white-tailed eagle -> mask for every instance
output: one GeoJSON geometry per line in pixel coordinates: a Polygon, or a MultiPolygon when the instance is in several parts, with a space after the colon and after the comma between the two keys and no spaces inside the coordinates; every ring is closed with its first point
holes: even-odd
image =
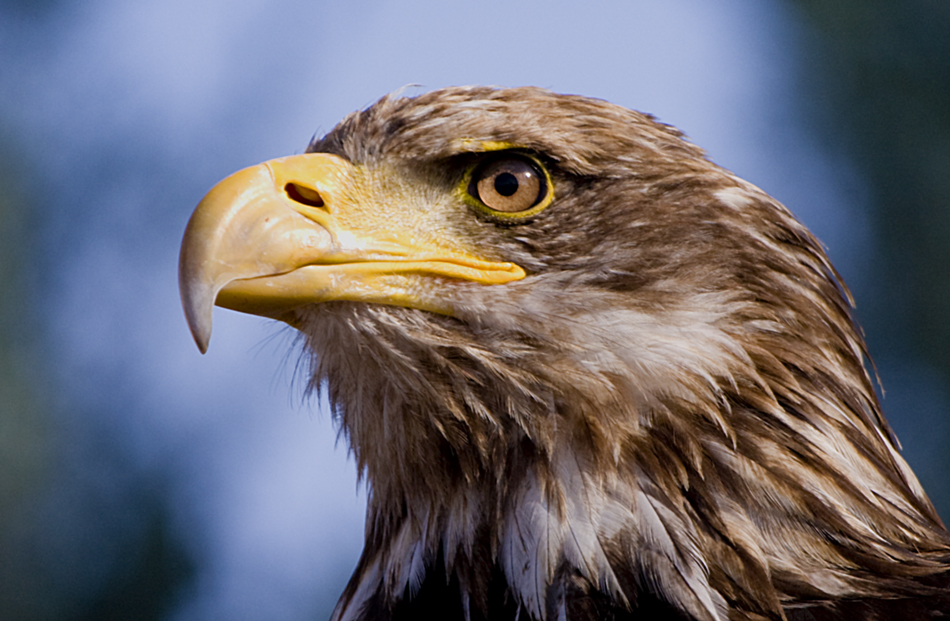
{"type": "Polygon", "coordinates": [[[214,187],[192,215],[181,249],[181,290],[188,322],[202,351],[209,345],[213,304],[278,319],[298,329],[311,362],[311,386],[326,393],[369,487],[364,553],[332,619],[707,620],[937,619],[950,614],[950,537],[897,447],[876,398],[847,292],[816,239],[783,206],[756,187],[712,163],[676,130],[649,117],[602,101],[532,88],[503,89],[448,88],[413,98],[390,96],[346,118],[305,152],[240,171],[214,187]]]}

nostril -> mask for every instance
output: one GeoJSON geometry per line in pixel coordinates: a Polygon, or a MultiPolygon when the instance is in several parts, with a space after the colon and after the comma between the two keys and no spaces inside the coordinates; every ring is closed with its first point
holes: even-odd
{"type": "Polygon", "coordinates": [[[323,207],[324,203],[323,199],[319,193],[315,190],[306,186],[294,183],[287,183],[285,186],[285,192],[290,199],[296,202],[313,207],[323,207]]]}

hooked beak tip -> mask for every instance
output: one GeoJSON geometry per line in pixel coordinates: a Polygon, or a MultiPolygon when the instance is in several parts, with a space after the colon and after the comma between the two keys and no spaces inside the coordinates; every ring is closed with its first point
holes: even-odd
{"type": "Polygon", "coordinates": [[[202,354],[207,352],[211,336],[214,299],[218,291],[206,286],[188,274],[182,273],[187,271],[183,262],[180,274],[180,294],[185,317],[191,333],[198,348],[202,354]]]}

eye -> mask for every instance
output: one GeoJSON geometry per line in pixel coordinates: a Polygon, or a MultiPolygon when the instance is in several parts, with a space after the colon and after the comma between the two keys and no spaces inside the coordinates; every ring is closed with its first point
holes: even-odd
{"type": "Polygon", "coordinates": [[[553,198],[548,176],[539,163],[527,156],[507,154],[491,158],[476,166],[472,172],[466,192],[476,200],[478,205],[493,215],[500,217],[522,217],[539,212],[549,204],[553,198]]]}

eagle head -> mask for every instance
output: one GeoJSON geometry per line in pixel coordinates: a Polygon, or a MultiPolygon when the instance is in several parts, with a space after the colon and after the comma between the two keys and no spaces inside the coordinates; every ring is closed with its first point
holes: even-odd
{"type": "Polygon", "coordinates": [[[310,386],[326,394],[370,489],[364,554],[334,613],[334,619],[462,618],[467,619],[737,619],[928,618],[948,610],[950,537],[898,449],[878,405],[848,294],[817,240],[778,201],[710,161],[677,130],[640,113],[594,99],[531,89],[448,88],[412,98],[390,96],[348,117],[300,155],[272,160],[236,173],[213,188],[192,214],[181,249],[180,282],[186,317],[200,349],[208,348],[213,305],[275,318],[297,328],[310,363],[310,386]]]}

